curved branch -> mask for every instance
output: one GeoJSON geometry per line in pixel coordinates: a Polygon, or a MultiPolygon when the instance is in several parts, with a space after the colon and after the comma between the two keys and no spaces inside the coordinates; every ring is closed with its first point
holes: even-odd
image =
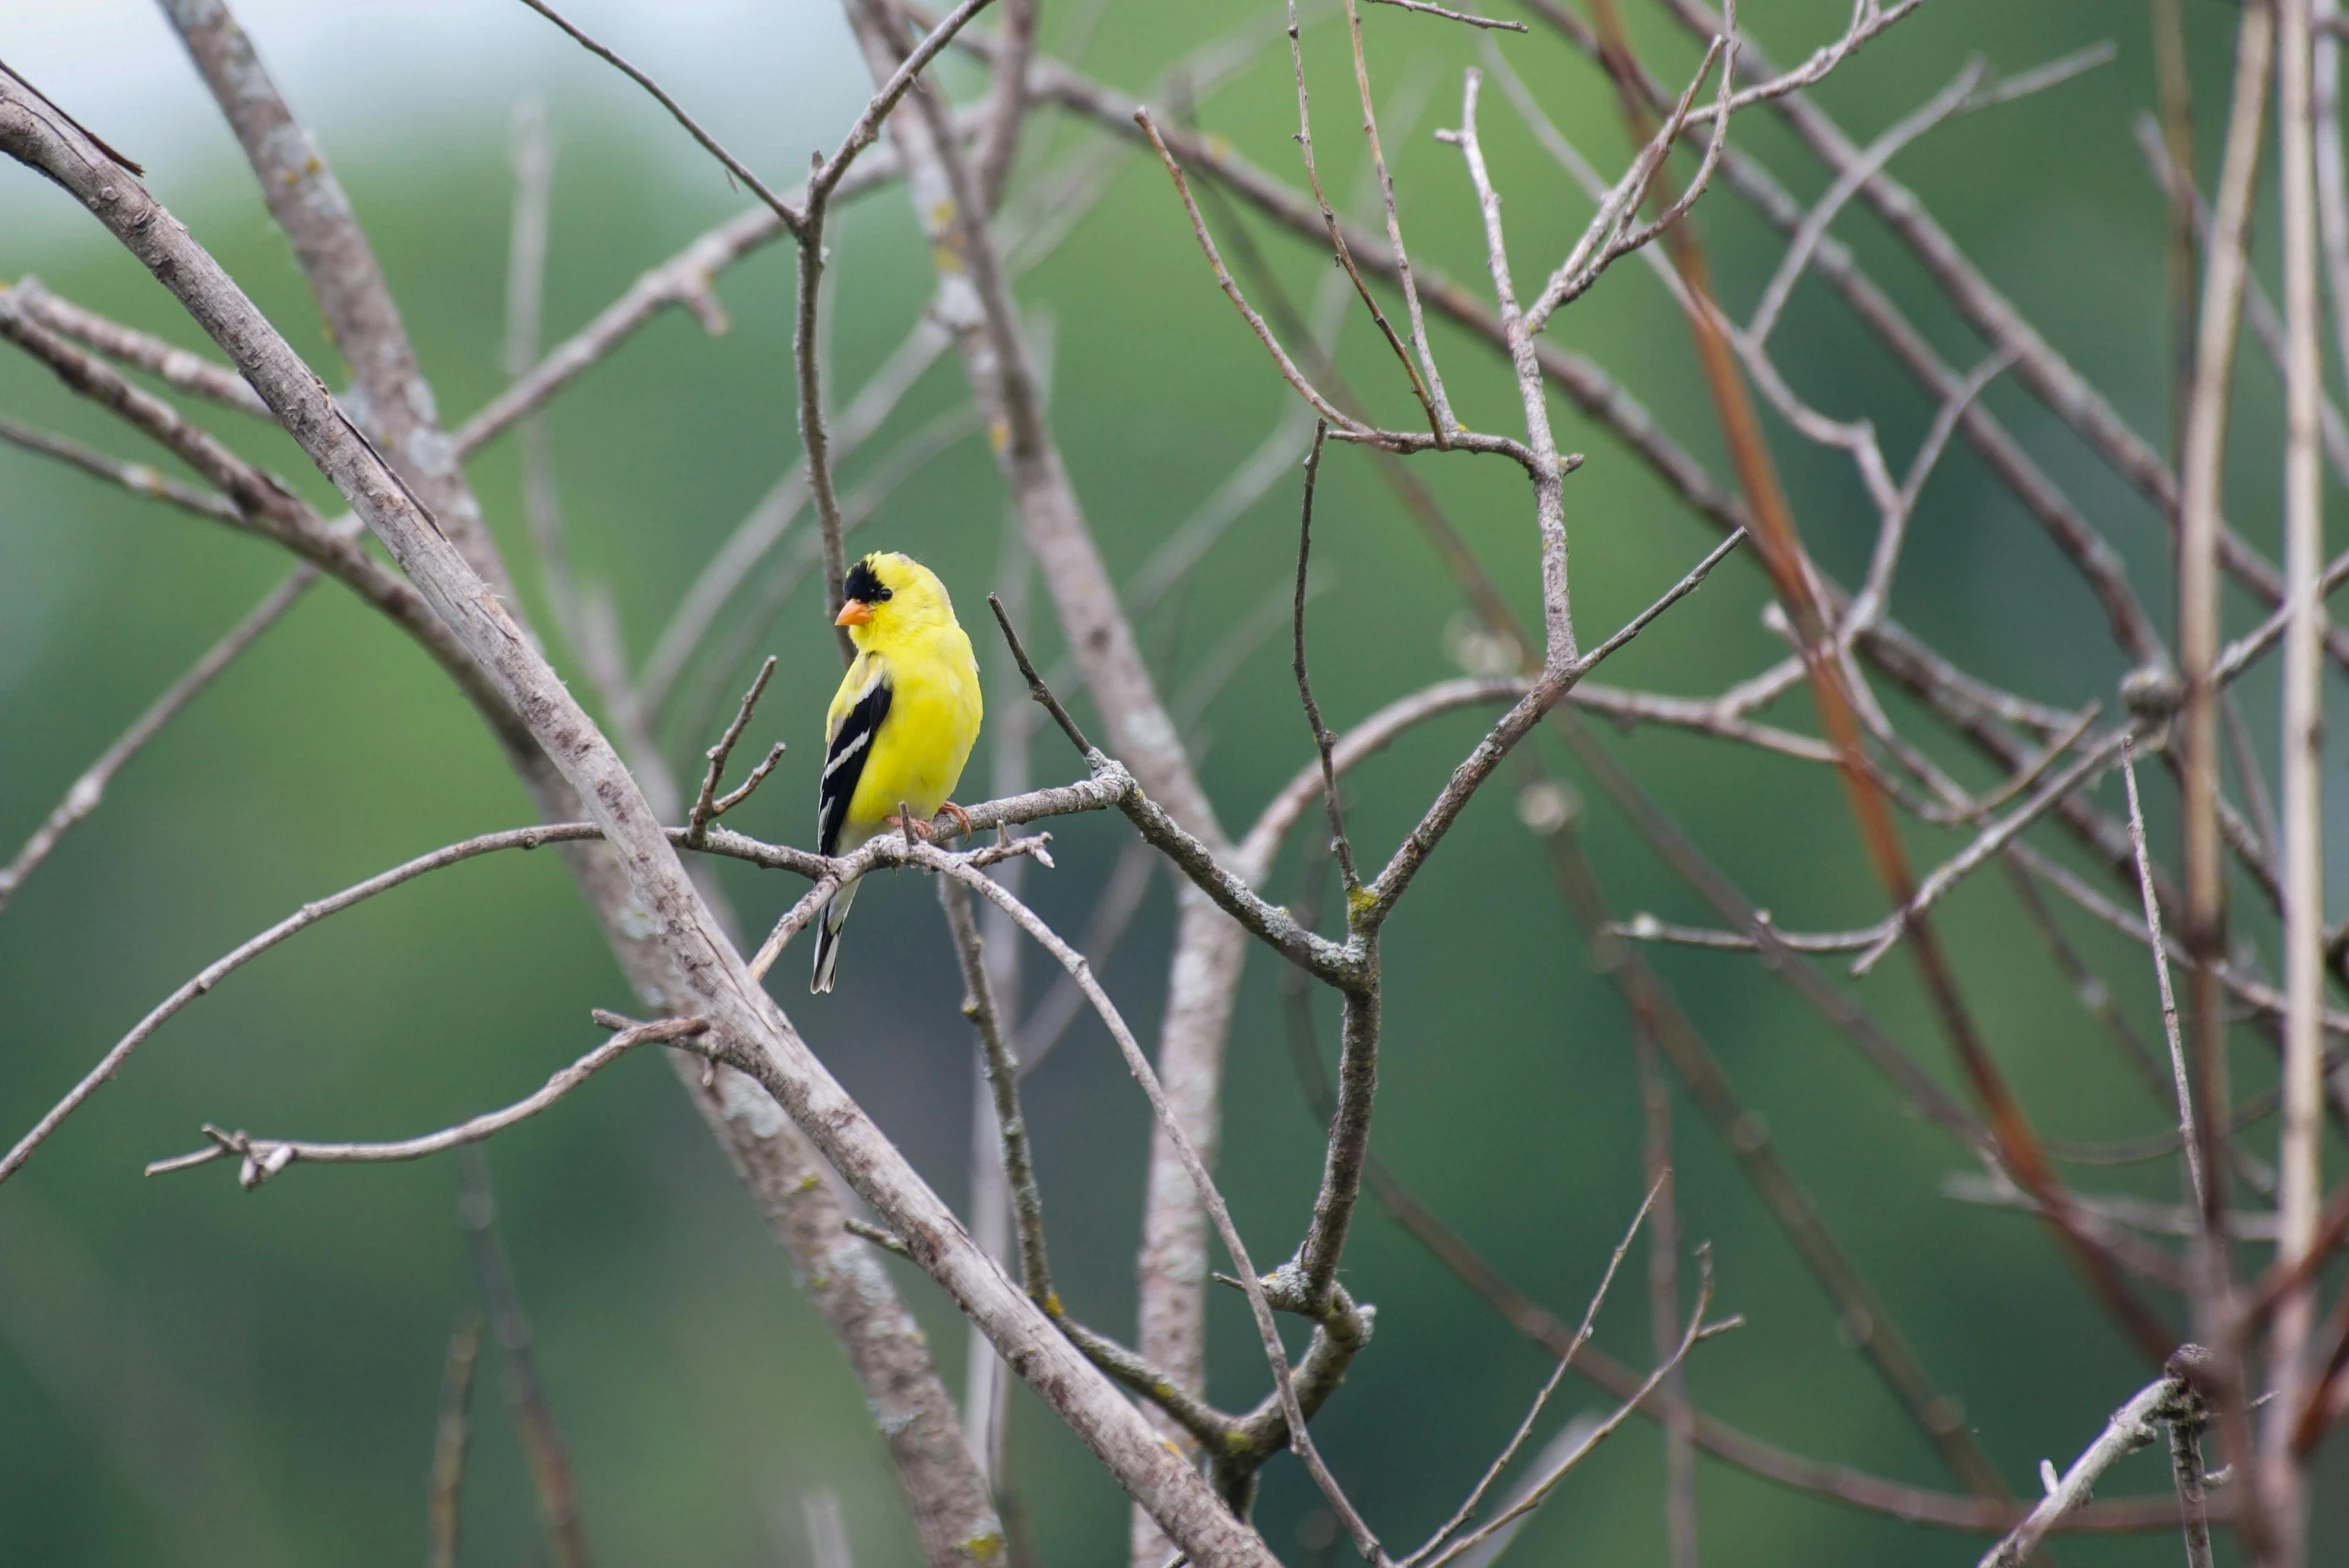
{"type": "MultiPolygon", "coordinates": [[[[194,1153],[149,1163],[145,1173],[150,1176],[194,1168],[226,1156],[240,1157],[239,1185],[251,1192],[292,1163],[390,1163],[414,1160],[484,1140],[551,1107],[593,1075],[643,1044],[681,1044],[707,1032],[708,1020],[690,1017],[629,1026],[554,1075],[539,1090],[515,1103],[430,1134],[398,1141],[373,1143],[315,1142],[258,1138],[241,1131],[229,1132],[207,1123],[203,1129],[212,1146],[194,1153]]],[[[599,1014],[599,1020],[621,1021],[611,1015],[599,1014]]]]}

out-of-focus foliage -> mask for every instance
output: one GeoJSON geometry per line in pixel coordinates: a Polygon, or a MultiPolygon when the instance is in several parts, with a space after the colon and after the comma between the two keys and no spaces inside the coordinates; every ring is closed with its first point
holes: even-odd
{"type": "MultiPolygon", "coordinates": [[[[626,993],[557,861],[499,857],[441,874],[304,934],[186,1013],[0,1194],[0,1559],[14,1564],[413,1562],[443,1345],[473,1299],[448,1164],[295,1171],[249,1198],[219,1169],[147,1182],[140,1164],[193,1145],[200,1120],[293,1136],[400,1136],[522,1094],[594,1038],[586,1011],[626,993]]],[[[916,1560],[854,1381],[662,1063],[639,1056],[492,1147],[506,1226],[598,1550],[608,1562],[803,1562],[802,1494],[837,1487],[861,1564],[916,1560]]],[[[299,903],[444,841],[525,821],[527,805],[477,723],[414,650],[332,586],[320,589],[147,754],[0,919],[0,1135],[13,1138],[120,1032],[188,973],[299,903]]],[[[1507,1274],[1571,1318],[1642,1191],[1630,1028],[1499,787],[1460,824],[1391,930],[1378,1152],[1507,1274]]],[[[2069,1455],[2146,1375],[2030,1221],[1939,1197],[1966,1152],[1901,1108],[1840,1039],[1745,957],[1655,953],[1657,964],[2018,1492],[2042,1454],[2069,1455]]],[[[1942,128],[1897,164],[1981,263],[2145,432],[2168,429],[2162,210],[2129,131],[2154,94],[2142,6],[1933,6],[1860,55],[1820,95],[1863,138],[1918,104],[1977,50],[2008,71],[2111,37],[2118,60],[2064,89],[1942,128]]],[[[1102,204],[1022,289],[1052,359],[1055,429],[1112,568],[1127,573],[1287,415],[1289,396],[1212,286],[1160,171],[1130,156],[1102,204]]],[[[0,851],[16,843],[123,723],[284,570],[268,549],[0,448],[0,851]]],[[[554,406],[551,433],[578,574],[609,589],[638,657],[707,553],[793,459],[787,255],[771,253],[723,279],[729,336],[664,318],[554,406]]],[[[1377,1341],[1315,1429],[1338,1474],[1398,1541],[1442,1517],[1514,1424],[1545,1360],[1373,1210],[1356,1231],[1346,1281],[1379,1309],[1377,1341]]],[[[1697,1355],[1690,1384],[1704,1408],[1799,1451],[1939,1487],[1953,1484],[1876,1383],[1702,1119],[1676,1101],[1683,1234],[1711,1245],[1721,1307],[1750,1325],[1697,1355]]],[[[377,131],[331,146],[452,420],[497,389],[509,179],[497,127],[521,80],[436,130],[386,101],[377,131]]],[[[2049,703],[2111,702],[2119,668],[2086,595],[2027,517],[1961,448],[1925,491],[1894,611],[1966,664],[2049,703]]],[[[951,954],[927,886],[903,876],[867,890],[836,996],[782,999],[816,1048],[951,1199],[966,1187],[972,1066],[951,954]]],[[[649,106],[609,91],[552,98],[559,155],[547,324],[558,337],[739,201],[649,106]]],[[[1881,912],[1838,793],[1819,769],[1678,736],[1609,741],[1783,924],[1856,925],[1881,912]]],[[[1333,447],[1322,477],[1315,681],[1334,724],[1444,673],[1454,593],[1365,457],[1333,447]]],[[[1148,1118],[1105,1038],[1086,1020],[1027,1091],[1063,1294],[1081,1317],[1126,1330],[1148,1118]]],[[[2120,1138],[2164,1125],[1993,880],[1952,899],[1946,929],[1994,1048],[2050,1133],[2120,1138]]],[[[1483,291],[1481,243],[1459,158],[1428,133],[1454,120],[1474,34],[1377,8],[1365,20],[1414,253],[1483,291]]],[[[1561,403],[1578,623],[1593,641],[1683,572],[1712,541],[1623,450],[1561,403]]],[[[1309,1211],[1320,1139],[1294,1083],[1270,965],[1253,957],[1232,1044],[1222,1175],[1259,1258],[1289,1247],[1309,1211]]],[[[1088,68],[1128,87],[1226,28],[1258,27],[1262,62],[1196,109],[1202,122],[1293,179],[1294,104],[1273,1],[1097,8],[1047,5],[1047,43],[1089,31],[1088,68]]],[[[1706,1550],[1720,1563],[1971,1562],[1981,1544],[1844,1513],[1703,1463],[1706,1550]]],[[[1717,454],[1684,332],[1657,282],[1634,260],[1557,320],[1552,336],[1609,367],[1700,454],[1717,454]]],[[[1177,688],[1292,570],[1296,495],[1286,482],[1252,510],[1143,633],[1163,682],[1177,688]]],[[[835,227],[832,357],[842,400],[923,308],[929,261],[894,189],[835,227]]],[[[1002,492],[975,440],[898,489],[866,536],[934,564],[971,612],[1004,577],[1002,492]]],[[[1528,1564],[1660,1561],[1657,1436],[1635,1425],[1553,1501],[1513,1550],[1528,1564]]],[[[1616,682],[1702,694],[1777,658],[1756,563],[1737,559],[1609,669],[1616,682]]],[[[1257,647],[1200,724],[1206,781],[1232,825],[1309,756],[1279,634],[1257,647]]],[[[793,747],[743,827],[803,840],[834,656],[811,588],[755,644],[783,661],[753,736],[793,747]]],[[[1875,421],[1898,461],[1932,409],[1814,282],[1779,331],[1783,363],[1819,407],[1875,421]]],[[[333,380],[340,370],[242,167],[222,158],[201,181],[159,190],[333,380]]],[[[1038,1405],[1015,1410],[1016,1474],[1045,1562],[1117,1560],[1122,1500],[1038,1405]]],[[[0,248],[0,270],[192,344],[170,301],[95,229],[49,220],[0,248]]],[[[2159,520],[2018,389],[1988,397],[2126,555],[2143,596],[2167,612],[2159,520]]],[[[1588,208],[1493,91],[1483,121],[1523,287],[1554,265],[1588,208]]],[[[468,1561],[534,1560],[541,1549],[516,1437],[486,1359],[466,1506],[468,1561]]],[[[1534,606],[1531,506],[1504,464],[1416,460],[1511,599],[1534,606]]],[[[1364,770],[1349,791],[1356,842],[1383,854],[1476,732],[1471,716],[1430,727],[1364,770]]],[[[1593,161],[1618,168],[1625,145],[1603,77],[1538,27],[1498,45],[1593,161]]],[[[1848,469],[1772,430],[1808,541],[1829,569],[1856,579],[1875,527],[1848,469]]],[[[1579,826],[1619,909],[1708,915],[1601,803],[1579,826]]],[[[2246,368],[2235,517],[2270,542],[2278,397],[2264,363],[2246,368]]],[[[1079,929],[1124,829],[1098,819],[1059,826],[1059,869],[1029,883],[1046,914],[1079,929]]],[[[0,410],[145,459],[153,456],[13,355],[0,357],[0,410]]],[[[1893,241],[1857,214],[1839,229],[1959,364],[1981,352],[1893,241]]],[[[1700,210],[1726,300],[1746,308],[1777,258],[1776,241],[1720,190],[1700,210]]],[[[1331,190],[1355,189],[1350,71],[1327,18],[1306,31],[1331,190]]],[[[1436,345],[1471,424],[1514,428],[1514,392],[1489,348],[1439,327],[1436,345]]],[[[1269,1472],[1261,1519],[1284,1557],[1339,1561],[1312,1491],[1286,1463],[1269,1472]]],[[[1154,1020],[1170,923],[1163,880],[1108,978],[1130,1018],[1154,1020]]],[[[485,506],[541,627],[510,440],[472,466],[485,506]]],[[[1943,1050],[1896,959],[1858,992],[1932,1073],[1943,1050]]],[[[1265,1375],[1237,1302],[1215,1305],[1213,1394],[1252,1401],[1265,1375]]],[[[1820,1],[1746,9],[1782,61],[1830,34],[1845,8],[1820,1]]],[[[1340,357],[1390,423],[1409,407],[1391,358],[1357,317],[1340,357]]],[[[1733,130],[1808,198],[1826,181],[1764,111],[1733,130]]],[[[2188,5],[2203,102],[2223,92],[2231,7],[2188,5]]],[[[1643,1361],[1650,1331],[1634,1269],[1601,1322],[1600,1343],[1643,1361]]],[[[2125,949],[2072,922],[2146,1031],[2153,984],[2125,949]]],[[[1101,133],[1039,111],[1022,170],[1050,170],[1101,133]]],[[[328,500],[283,439],[206,412],[239,447],[328,500]]],[[[965,1336],[934,1290],[902,1277],[957,1388],[965,1336]]],[[[2172,1561],[2174,1539],[2066,1544],[2066,1564],[2172,1561]]],[[[1328,260],[1255,226],[1292,293],[1308,301],[1328,260]]],[[[747,918],[768,919],[797,885],[726,869],[747,918]]],[[[949,361],[891,426],[903,431],[963,396],[949,361]]],[[[56,220],[62,198],[10,169],[0,202],[56,220]]],[[[1637,3],[1641,41],[1678,72],[1694,50],[1637,3]]],[[[2321,1539],[2344,1539],[2343,1487],[2317,1487],[2321,1539]]],[[[2168,1200],[2160,1167],[2093,1178],[2168,1200]]],[[[2107,1495],[2163,1484],[2150,1457],[2118,1473],[2107,1495]]],[[[838,122],[780,105],[797,134],[829,143],[838,122]]],[[[842,30],[827,24],[808,46],[854,74],[842,30]]],[[[709,740],[678,728],[662,738],[681,764],[709,740]]],[[[1076,770],[1047,733],[1037,776],[1076,770]]]]}

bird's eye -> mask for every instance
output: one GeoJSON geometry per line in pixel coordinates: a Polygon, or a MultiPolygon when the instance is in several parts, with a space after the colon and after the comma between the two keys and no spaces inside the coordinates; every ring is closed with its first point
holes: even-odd
{"type": "Polygon", "coordinates": [[[882,586],[874,596],[874,602],[886,602],[893,598],[893,590],[882,586]]]}

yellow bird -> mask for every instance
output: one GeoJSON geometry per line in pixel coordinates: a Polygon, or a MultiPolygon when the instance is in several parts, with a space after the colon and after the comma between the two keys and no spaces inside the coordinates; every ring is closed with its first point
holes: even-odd
{"type": "MultiPolygon", "coordinates": [[[[826,759],[819,790],[819,851],[826,856],[846,855],[884,830],[897,827],[900,805],[912,813],[914,831],[927,838],[929,820],[942,809],[960,818],[963,811],[950,800],[982,724],[982,690],[972,643],[957,621],[946,588],[932,572],[901,553],[872,553],[852,565],[844,579],[844,605],[835,623],[847,628],[858,652],[828,710],[826,759]]],[[[858,888],[852,880],[834,895],[820,916],[811,985],[814,994],[832,990],[841,931],[858,888]]]]}

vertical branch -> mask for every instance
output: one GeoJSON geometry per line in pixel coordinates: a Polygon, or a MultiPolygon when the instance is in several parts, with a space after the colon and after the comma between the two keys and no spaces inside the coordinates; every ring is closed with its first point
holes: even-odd
{"type": "MultiPolygon", "coordinates": [[[[982,1052],[974,1067],[970,1217],[974,1238],[1008,1270],[1017,1256],[1014,1216],[988,1059],[982,1052]]],[[[1009,1372],[978,1326],[970,1327],[963,1417],[966,1442],[995,1487],[1011,1534],[1013,1503],[1006,1462],[1009,1437],[1009,1372]]],[[[997,691],[989,697],[990,795],[1000,799],[1027,790],[1032,776],[1032,741],[1038,716],[1000,639],[989,639],[989,671],[997,691]]],[[[978,915],[986,979],[1001,1006],[1000,1031],[1015,1058],[1028,1021],[1019,1016],[1023,965],[1016,927],[1001,910],[989,903],[978,915]]],[[[1006,512],[996,575],[999,597],[1014,617],[1024,614],[1031,570],[1015,516],[1006,512]]],[[[1000,865],[995,874],[1014,894],[1020,893],[1028,861],[1019,856],[1000,865]]],[[[1020,1073],[1033,1067],[1033,1060],[1016,1065],[1020,1073]]]]}
{"type": "Polygon", "coordinates": [[[580,1519],[577,1493],[566,1450],[545,1399],[536,1364],[533,1337],[497,1227],[497,1211],[486,1159],[478,1147],[468,1146],[456,1155],[462,1188],[459,1210],[488,1321],[507,1368],[506,1387],[520,1425],[554,1568],[588,1568],[592,1561],[580,1519]]]}
{"type": "Polygon", "coordinates": [[[2349,156],[2345,156],[2340,110],[2340,28],[2344,18],[2340,0],[2316,0],[2314,11],[2317,33],[2314,47],[2311,114],[2316,129],[2314,155],[2321,238],[2320,250],[2331,300],[2336,349],[2345,368],[2349,370],[2349,156]]]}
{"type": "Polygon", "coordinates": [[[2172,319],[2172,352],[2175,357],[2172,417],[2180,448],[2191,394],[2198,253],[2191,80],[2180,0],[2153,0],[2152,17],[2159,97],[2161,138],[2173,176],[2166,184],[2170,206],[2168,273],[2172,319]]]}
{"type": "Polygon", "coordinates": [[[1482,73],[1472,67],[1465,72],[1461,126],[1455,138],[1463,153],[1480,207],[1501,325],[1516,376],[1533,461],[1536,511],[1540,535],[1545,634],[1545,663],[1554,667],[1577,657],[1568,587],[1568,542],[1563,513],[1563,465],[1560,461],[1548,413],[1546,384],[1530,326],[1516,299],[1501,220],[1501,201],[1487,171],[1477,130],[1476,111],[1482,73]]]}
{"type": "Polygon", "coordinates": [[[1333,757],[1335,738],[1325,725],[1311,689],[1306,651],[1306,604],[1314,496],[1328,429],[1327,422],[1317,420],[1312,441],[1304,463],[1303,493],[1292,617],[1293,629],[1293,670],[1301,703],[1318,755],[1323,777],[1323,797],[1332,845],[1350,903],[1362,885],[1344,827],[1333,757]]]}
{"type": "Polygon", "coordinates": [[[2156,975],[2166,1038],[2168,1043],[2179,1126],[2180,1145],[2187,1173],[2187,1194],[2198,1216],[2206,1218],[2210,1211],[2205,1195],[2209,1184],[2203,1163],[2202,1141],[2197,1126],[2190,1071],[2181,1037],[2178,1007],[2172,984],[2153,869],[2147,848],[2145,826],[2134,767],[2133,748],[2124,743],[2123,768],[2129,812],[2129,828],[2156,975]]]}
{"type": "MultiPolygon", "coordinates": [[[[823,410],[822,373],[823,339],[820,316],[821,290],[825,264],[823,237],[825,209],[811,199],[799,246],[796,286],[794,344],[799,432],[810,495],[815,505],[821,545],[827,619],[835,618],[842,609],[846,569],[842,517],[831,467],[828,434],[823,410]]],[[[834,625],[833,636],[844,665],[854,662],[855,649],[847,629],[834,625]]]]}
{"type": "Polygon", "coordinates": [[[480,1317],[469,1312],[452,1335],[445,1365],[433,1456],[427,1479],[428,1568],[457,1568],[461,1523],[460,1494],[470,1441],[470,1406],[477,1368],[483,1327],[480,1317]]]}
{"type": "MultiPolygon", "coordinates": [[[[1439,414],[1411,353],[1394,330],[1356,267],[1343,228],[1321,184],[1311,133],[1310,100],[1303,66],[1301,37],[1296,0],[1289,0],[1287,34],[1290,42],[1300,127],[1297,135],[1305,173],[1328,235],[1333,255],[1353,285],[1373,321],[1401,363],[1439,445],[1449,440],[1445,417],[1439,414]]],[[[1387,174],[1382,161],[1376,165],[1376,176],[1383,180],[1387,174]]]]}
{"type": "Polygon", "coordinates": [[[956,947],[966,991],[962,1009],[977,1034],[1000,1137],[1002,1170],[1010,1189],[1017,1222],[1022,1286],[1030,1298],[1057,1319],[1061,1306],[1053,1290],[1045,1240],[1040,1197],[1018,1095],[1019,1068],[1007,1042],[982,938],[972,911],[967,886],[953,877],[940,878],[940,897],[956,947]]]}
{"type": "MultiPolygon", "coordinates": [[[[2281,775],[2286,1009],[2279,1150],[2278,1261],[2295,1262],[2313,1240],[2322,1193],[2324,938],[2321,749],[2321,577],[2323,566],[2322,479],[2319,450],[2322,380],[2314,154],[2312,0],[2279,0],[2279,94],[2286,328],[2285,609],[2281,775]]],[[[2270,1360],[2277,1392],[2264,1432],[2266,1504],[2278,1537],[2276,1562],[2294,1567],[2305,1559],[2307,1518],[2292,1430],[2308,1375],[2304,1353],[2315,1308],[2313,1281],[2277,1304],[2270,1360]]]]}
{"type": "MultiPolygon", "coordinates": [[[[2274,46],[2274,14],[2269,6],[2246,7],[2238,31],[2232,101],[2202,283],[2191,390],[2181,447],[2177,638],[2183,699],[2179,718],[2185,906],[2180,935],[2189,960],[2186,1030],[2192,1045],[2202,1147],[2204,1239],[2196,1248],[2195,1310],[2200,1334],[2221,1358],[2213,1373],[2220,1426],[2236,1468],[2236,1496],[2261,1497],[2238,1340],[2222,1332],[2232,1296],[2225,1224],[2224,1140],[2230,1114],[2224,991],[2218,974],[2225,950],[2225,883],[2220,822],[2219,694],[2215,670],[2222,638],[2220,591],[2221,503],[2234,352],[2247,278],[2247,249],[2274,46]]],[[[2258,1557],[2267,1542],[2262,1509],[2240,1509],[2238,1523],[2248,1555],[2258,1557]]]]}
{"type": "MultiPolygon", "coordinates": [[[[516,106],[510,151],[515,183],[509,247],[504,367],[510,377],[519,377],[538,363],[549,240],[554,152],[547,135],[544,105],[532,98],[516,106]]],[[[574,650],[589,646],[580,600],[570,566],[546,416],[540,407],[524,417],[517,432],[521,447],[524,515],[538,559],[540,577],[554,620],[574,650]]]]}
{"type": "Polygon", "coordinates": [[[1655,1202],[1649,1237],[1649,1287],[1652,1347],[1659,1366],[1667,1368],[1661,1387],[1665,1444],[1664,1510],[1670,1568],[1697,1568],[1698,1533],[1692,1417],[1684,1367],[1673,1359],[1680,1340],[1677,1212],[1670,1101],[1662,1073],[1653,1019],[1637,1014],[1635,1051],[1643,1118],[1643,1169],[1655,1202]]]}
{"type": "Polygon", "coordinates": [[[1356,0],[1344,0],[1364,133],[1383,204],[1386,227],[1411,326],[1411,341],[1424,375],[1427,400],[1432,400],[1436,436],[1440,447],[1458,427],[1430,346],[1417,282],[1402,237],[1391,175],[1381,147],[1356,0]]]}
{"type": "Polygon", "coordinates": [[[2197,1062],[2204,1168],[2215,1176],[2203,1199],[2214,1220],[2224,1207],[2215,1173],[2225,1168],[2214,1143],[2227,1121],[2224,997],[2216,973],[2225,941],[2223,845],[2218,821],[2220,753],[2215,671],[2222,635],[2218,565],[2221,494],[2234,353],[2247,277],[2246,255],[2274,43],[2273,13],[2263,5],[2245,10],[2238,36],[2234,91],[2199,310],[2194,373],[2182,453],[2178,636],[2182,680],[2183,840],[2186,906],[2180,935],[2192,961],[2186,1014],[2197,1062]]]}
{"type": "MultiPolygon", "coordinates": [[[[2181,1524],[2188,1568],[2213,1568],[2205,1472],[2200,1440],[2207,1424],[2207,1408],[2188,1380],[2181,1379],[2180,1391],[2167,1421],[2173,1480],[2179,1500],[2181,1524]]],[[[2193,1352],[2183,1348],[2174,1362],[2182,1367],[2193,1352]]]]}
{"type": "Polygon", "coordinates": [[[1037,0],[1001,0],[1002,20],[993,57],[993,81],[977,154],[975,174],[989,212],[1000,207],[1018,152],[1028,108],[1028,71],[1035,50],[1039,7],[1037,0]]]}

